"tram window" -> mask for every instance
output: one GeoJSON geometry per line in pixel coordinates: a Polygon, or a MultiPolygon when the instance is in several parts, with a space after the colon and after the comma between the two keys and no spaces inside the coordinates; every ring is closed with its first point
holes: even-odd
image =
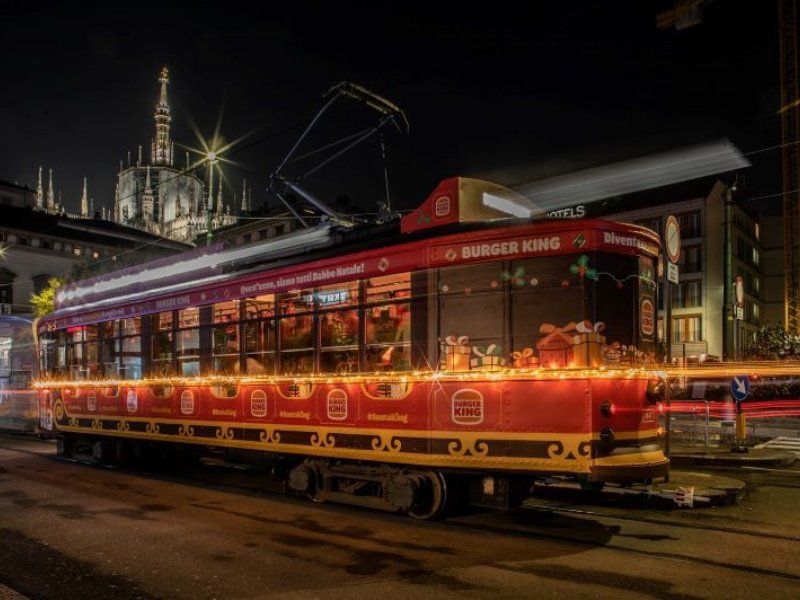
{"type": "Polygon", "coordinates": [[[121,338],[121,354],[122,366],[120,367],[122,376],[127,379],[141,379],[142,375],[141,340],[141,336],[129,336],[121,338]]]}
{"type": "Polygon", "coordinates": [[[280,320],[281,350],[286,350],[301,349],[306,348],[311,349],[313,346],[313,317],[310,313],[305,315],[289,316],[285,317],[280,320]]]}
{"type": "Polygon", "coordinates": [[[248,320],[273,317],[275,308],[275,298],[273,294],[269,294],[245,299],[244,304],[245,319],[248,320]]]}
{"type": "Polygon", "coordinates": [[[162,376],[174,374],[173,360],[175,348],[173,330],[173,313],[169,311],[153,315],[151,324],[152,328],[151,340],[152,348],[152,374],[156,376],[162,376]]]}
{"type": "Polygon", "coordinates": [[[316,307],[320,309],[325,309],[337,307],[352,306],[359,304],[359,281],[354,281],[346,282],[324,286],[314,288],[314,299],[316,307]]]}
{"type": "Polygon", "coordinates": [[[120,376],[125,379],[141,379],[142,375],[141,340],[141,317],[130,318],[119,320],[119,329],[121,336],[119,342],[119,366],[120,376]]]}
{"type": "Polygon", "coordinates": [[[295,290],[280,295],[279,303],[282,317],[279,324],[281,351],[281,371],[285,373],[308,373],[314,371],[314,363],[313,350],[315,337],[314,332],[314,319],[312,313],[296,314],[313,310],[313,290],[295,290]]]}
{"type": "Polygon", "coordinates": [[[178,311],[178,328],[199,327],[199,308],[193,306],[192,308],[184,309],[178,311]]]}
{"type": "Polygon", "coordinates": [[[314,344],[313,327],[313,316],[309,313],[313,308],[313,290],[297,290],[281,294],[279,299],[281,315],[279,330],[280,330],[281,350],[287,350],[312,349],[314,344]]]}
{"type": "Polygon", "coordinates": [[[370,307],[366,311],[366,358],[368,371],[385,370],[400,371],[411,370],[410,349],[411,315],[409,303],[396,303],[392,304],[370,307]]]}
{"type": "MultiPolygon", "coordinates": [[[[527,347],[535,351],[536,345],[542,338],[540,327],[546,323],[560,329],[589,317],[586,312],[583,279],[571,273],[570,266],[576,262],[576,255],[535,258],[510,262],[509,271],[511,290],[511,332],[512,338],[510,352],[524,351],[527,347]]],[[[566,335],[575,333],[570,331],[566,335]]]]}
{"type": "Polygon", "coordinates": [[[87,375],[85,364],[85,354],[86,326],[75,326],[67,328],[67,343],[66,354],[67,366],[69,373],[70,379],[84,379],[87,375]]]}
{"type": "Polygon", "coordinates": [[[86,377],[95,377],[100,375],[99,338],[98,325],[87,325],[85,333],[86,340],[85,343],[85,353],[86,357],[85,368],[86,377]]]}
{"type": "Polygon", "coordinates": [[[239,321],[239,301],[235,300],[213,304],[213,321],[215,324],[239,321]]]}
{"type": "Polygon", "coordinates": [[[239,353],[240,349],[239,328],[239,300],[219,303],[213,305],[213,343],[214,371],[218,373],[229,374],[239,371],[239,353]]]}
{"type": "Polygon", "coordinates": [[[245,320],[243,341],[246,358],[246,373],[253,374],[273,373],[275,369],[275,299],[274,295],[270,294],[244,299],[244,316],[245,320]]]}
{"type": "Polygon", "coordinates": [[[119,350],[120,346],[119,337],[119,321],[110,321],[102,324],[102,336],[100,340],[100,358],[103,374],[107,376],[118,376],[119,372],[119,358],[120,354],[119,350]]]}
{"type": "Polygon", "coordinates": [[[655,300],[654,268],[652,259],[618,255],[607,253],[599,253],[597,257],[598,270],[604,274],[596,283],[593,304],[594,313],[598,321],[603,321],[605,325],[603,333],[607,344],[615,349],[633,345],[636,349],[635,353],[620,357],[623,362],[627,360],[653,357],[655,348],[654,344],[655,324],[652,316],[645,328],[645,332],[650,332],[646,339],[642,338],[639,298],[649,297],[652,304],[655,300]]]}
{"type": "Polygon", "coordinates": [[[199,328],[200,318],[200,310],[196,307],[178,310],[177,316],[176,353],[178,364],[178,373],[183,376],[197,376],[200,372],[200,332],[199,328]]]}
{"type": "Polygon", "coordinates": [[[62,375],[66,375],[67,370],[66,353],[66,330],[61,330],[57,332],[57,336],[55,341],[56,355],[55,369],[58,374],[62,375]]]}
{"type": "Polygon", "coordinates": [[[40,353],[39,362],[41,371],[50,374],[55,373],[55,353],[56,345],[55,334],[48,332],[42,335],[40,339],[40,353]]]}
{"type": "Polygon", "coordinates": [[[249,322],[245,323],[244,338],[247,374],[273,373],[275,368],[275,330],[274,319],[249,322]]]}
{"type": "Polygon", "coordinates": [[[409,298],[411,294],[411,280],[410,273],[395,274],[367,279],[366,296],[367,303],[382,303],[394,300],[409,298]]]}
{"type": "Polygon", "coordinates": [[[141,335],[141,318],[138,317],[134,318],[127,318],[121,320],[121,332],[123,336],[132,335],[141,335]]]}
{"type": "Polygon", "coordinates": [[[444,268],[440,269],[438,281],[439,295],[439,317],[440,329],[439,338],[468,336],[471,345],[487,348],[491,343],[502,347],[504,328],[504,295],[502,263],[496,262],[486,264],[444,268]]]}
{"type": "Polygon", "coordinates": [[[292,290],[279,295],[279,299],[280,311],[282,315],[292,314],[300,312],[305,312],[313,310],[313,290],[309,289],[304,289],[300,290],[292,290]]]}
{"type": "Polygon", "coordinates": [[[325,372],[355,372],[359,371],[358,356],[358,332],[359,322],[357,309],[337,311],[329,311],[320,314],[321,360],[320,371],[325,372]]]}
{"type": "Polygon", "coordinates": [[[313,351],[303,351],[281,352],[281,369],[283,373],[291,374],[296,373],[302,374],[313,372],[313,351]]]}

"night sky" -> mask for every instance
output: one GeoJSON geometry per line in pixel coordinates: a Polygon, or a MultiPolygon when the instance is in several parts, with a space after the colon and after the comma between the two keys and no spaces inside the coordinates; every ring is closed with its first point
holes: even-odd
{"type": "MultiPolygon", "coordinates": [[[[419,205],[441,179],[456,175],[481,177],[512,186],[574,170],[726,136],[747,153],[780,144],[777,1],[737,2],[718,0],[705,7],[702,24],[681,31],[656,29],[656,15],[672,6],[671,2],[645,0],[585,2],[490,2],[473,12],[462,3],[360,1],[272,3],[204,2],[168,4],[140,2],[89,4],[0,1],[3,91],[0,95],[0,179],[35,187],[38,165],[51,169],[67,209],[78,211],[83,176],[88,177],[95,208],[112,207],[117,166],[141,144],[149,155],[160,67],[170,68],[169,98],[178,166],[184,166],[184,146],[200,148],[191,123],[209,140],[217,127],[226,143],[244,137],[225,155],[240,166],[225,165],[227,202],[240,195],[244,176],[252,187],[255,206],[265,203],[267,179],[324,101],[323,92],[345,79],[385,96],[404,110],[410,124],[409,135],[385,128],[392,206],[403,210],[419,205]]],[[[328,202],[345,195],[364,211],[373,211],[383,192],[383,171],[376,137],[309,177],[304,186],[328,202]]],[[[343,103],[327,115],[300,150],[301,154],[376,124],[377,114],[362,104],[343,103]]],[[[741,196],[755,207],[775,206],[780,198],[760,199],[781,192],[779,150],[753,154],[741,196]]],[[[288,177],[306,172],[320,161],[319,154],[286,168],[288,177]]]]}

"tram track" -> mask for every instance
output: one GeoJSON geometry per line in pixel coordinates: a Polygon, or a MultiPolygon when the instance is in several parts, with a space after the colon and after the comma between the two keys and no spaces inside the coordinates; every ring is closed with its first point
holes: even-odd
{"type": "Polygon", "coordinates": [[[726,533],[749,536],[767,539],[776,539],[800,543],[800,536],[792,536],[758,531],[747,529],[714,525],[699,525],[695,523],[686,523],[672,520],[636,517],[616,513],[558,506],[547,504],[536,505],[527,502],[522,510],[544,510],[557,513],[573,514],[592,517],[599,517],[631,522],[666,526],[693,530],[726,533]]]}
{"type": "MultiPolygon", "coordinates": [[[[544,526],[530,522],[538,514],[564,515],[581,519],[593,519],[605,530],[614,529],[614,522],[636,523],[674,529],[726,534],[748,539],[773,540],[798,545],[793,554],[800,553],[800,536],[796,536],[721,525],[692,523],[598,510],[571,505],[544,504],[527,502],[524,506],[508,513],[490,512],[477,512],[450,517],[434,522],[404,521],[409,527],[429,527],[478,532],[512,538],[532,538],[572,545],[582,549],[602,549],[622,554],[740,572],[792,581],[800,582],[800,575],[761,566],[678,552],[642,549],[614,542],[615,535],[594,539],[584,530],[554,530],[551,523],[544,526]]],[[[266,497],[299,505],[310,500],[283,491],[278,481],[270,486],[270,477],[264,469],[238,470],[246,478],[253,479],[263,474],[259,482],[225,481],[235,471],[228,465],[206,465],[186,471],[158,471],[102,464],[85,457],[65,458],[41,452],[34,449],[4,446],[5,450],[44,458],[48,460],[116,471],[123,474],[235,493],[266,497]],[[225,469],[216,475],[211,469],[225,469]]],[[[338,510],[352,510],[349,506],[330,504],[338,510]]],[[[376,518],[386,518],[377,513],[373,513],[376,518]]]]}
{"type": "MultiPolygon", "coordinates": [[[[642,549],[625,546],[608,541],[596,541],[571,534],[554,532],[548,525],[548,529],[521,530],[512,526],[470,522],[448,521],[447,525],[493,534],[501,534],[514,537],[534,535],[539,539],[575,545],[588,549],[604,549],[622,554],[727,570],[800,582],[800,574],[796,574],[752,565],[741,562],[727,561],[687,554],[642,549]]],[[[619,517],[620,520],[669,525],[673,527],[755,537],[770,540],[796,542],[800,544],[800,537],[771,534],[742,529],[732,528],[700,526],[654,520],[619,517]]],[[[605,513],[578,509],[573,509],[568,512],[582,516],[594,516],[606,518],[615,518],[605,513]]],[[[518,509],[518,511],[531,511],[566,512],[566,510],[556,511],[557,507],[547,506],[540,508],[533,507],[518,509]]],[[[796,551],[800,553],[800,545],[796,551]]]]}

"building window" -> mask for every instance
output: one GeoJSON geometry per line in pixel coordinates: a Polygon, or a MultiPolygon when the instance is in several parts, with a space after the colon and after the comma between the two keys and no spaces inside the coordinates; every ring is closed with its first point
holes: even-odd
{"type": "Polygon", "coordinates": [[[34,276],[32,278],[34,293],[37,294],[41,293],[42,290],[46,288],[48,282],[51,277],[52,276],[46,273],[42,273],[34,276]]]}
{"type": "Polygon", "coordinates": [[[101,254],[101,252],[97,249],[93,249],[92,248],[91,253],[92,258],[99,258],[101,254]]]}
{"type": "Polygon", "coordinates": [[[702,320],[700,316],[684,316],[673,318],[673,326],[672,339],[673,343],[697,342],[702,341],[702,320]]]}
{"type": "Polygon", "coordinates": [[[275,236],[278,236],[283,234],[285,230],[285,226],[283,225],[279,225],[275,227],[275,236]]]}
{"type": "Polygon", "coordinates": [[[689,246],[683,246],[680,258],[678,263],[680,268],[680,273],[697,273],[703,271],[702,260],[702,249],[701,245],[693,245],[689,246]]]}
{"type": "Polygon", "coordinates": [[[681,237],[685,239],[702,237],[701,216],[700,210],[676,215],[681,231],[681,237]]]}
{"type": "Polygon", "coordinates": [[[681,282],[675,289],[672,301],[673,308],[693,308],[702,306],[702,283],[700,280],[688,281],[681,282]]]}
{"type": "Polygon", "coordinates": [[[16,274],[7,269],[0,267],[0,304],[9,305],[13,304],[13,283],[16,278],[16,274]]]}
{"type": "Polygon", "coordinates": [[[662,217],[654,217],[652,218],[644,219],[635,223],[652,230],[660,235],[664,234],[662,233],[662,217]]]}
{"type": "Polygon", "coordinates": [[[82,256],[83,254],[83,248],[78,246],[73,246],[72,251],[73,255],[78,256],[82,256]]]}

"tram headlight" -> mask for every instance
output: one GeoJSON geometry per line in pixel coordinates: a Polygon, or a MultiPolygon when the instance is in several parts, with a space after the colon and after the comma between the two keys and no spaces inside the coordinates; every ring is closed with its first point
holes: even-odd
{"type": "Polygon", "coordinates": [[[616,407],[614,403],[610,400],[606,400],[601,403],[600,408],[600,412],[603,417],[609,417],[613,416],[616,412],[616,407]]]}

